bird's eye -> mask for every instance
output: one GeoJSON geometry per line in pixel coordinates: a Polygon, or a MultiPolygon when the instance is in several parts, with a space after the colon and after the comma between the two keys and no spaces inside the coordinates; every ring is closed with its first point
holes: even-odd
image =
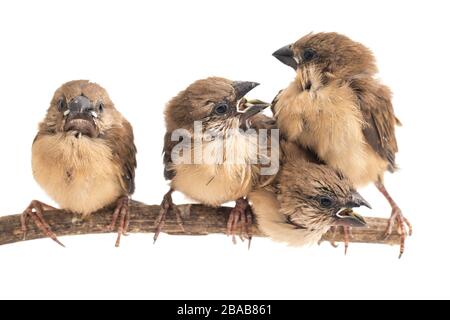
{"type": "Polygon", "coordinates": [[[333,200],[331,198],[327,197],[320,197],[319,199],[320,205],[321,207],[326,208],[330,208],[332,206],[333,202],[333,200]]]}
{"type": "Polygon", "coordinates": [[[99,112],[103,112],[104,110],[104,104],[100,102],[98,105],[98,110],[99,112]]]}
{"type": "Polygon", "coordinates": [[[214,112],[218,115],[222,115],[226,113],[227,113],[229,107],[228,106],[226,103],[221,103],[217,105],[216,105],[214,109],[214,112]]]}
{"type": "Polygon", "coordinates": [[[60,98],[57,103],[57,107],[60,112],[64,110],[67,106],[66,100],[64,98],[60,98]]]}
{"type": "Polygon", "coordinates": [[[317,54],[315,50],[310,48],[307,48],[303,51],[302,56],[303,61],[309,61],[316,57],[317,54]]]}

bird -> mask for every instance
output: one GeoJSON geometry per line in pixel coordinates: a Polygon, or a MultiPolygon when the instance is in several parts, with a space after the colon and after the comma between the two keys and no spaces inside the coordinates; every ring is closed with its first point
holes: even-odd
{"type": "MultiPolygon", "coordinates": [[[[84,219],[99,209],[110,206],[115,206],[109,231],[113,231],[119,218],[118,234],[115,246],[119,246],[121,234],[126,234],[129,221],[129,200],[135,189],[136,150],[132,126],[115,107],[106,90],[98,84],[85,80],[74,80],[63,84],[55,92],[45,117],[38,127],[38,132],[32,144],[32,168],[34,179],[62,209],[81,215],[84,219]]],[[[34,199],[22,214],[22,231],[25,239],[27,230],[27,221],[31,218],[43,233],[62,245],[43,217],[44,210],[51,210],[56,208],[34,199]]]]}
{"type": "MultiPolygon", "coordinates": [[[[254,128],[253,134],[259,132],[258,126],[264,127],[266,119],[260,112],[271,105],[261,101],[243,100],[245,95],[260,84],[249,81],[234,81],[219,77],[211,77],[195,81],[168,102],[165,109],[166,133],[164,139],[163,158],[165,179],[170,181],[170,189],[164,196],[156,226],[154,241],[156,241],[165,221],[166,214],[171,210],[175,213],[178,223],[182,229],[182,217],[171,196],[175,190],[198,202],[210,206],[217,207],[226,202],[235,201],[235,206],[230,213],[227,226],[228,235],[232,234],[234,243],[237,226],[241,227],[241,238],[248,238],[250,243],[251,237],[250,233],[251,219],[248,203],[245,197],[254,186],[274,176],[268,174],[266,179],[261,179],[262,166],[258,164],[263,156],[270,157],[270,152],[266,155],[253,139],[249,129],[254,128]]],[[[279,159],[274,153],[273,158],[279,159]]],[[[267,124],[268,129],[272,124],[267,124]]]]}
{"type": "MultiPolygon", "coordinates": [[[[297,247],[317,243],[330,228],[339,226],[354,227],[365,227],[366,223],[363,217],[352,210],[356,207],[365,206],[370,208],[370,204],[354,189],[351,182],[344,176],[329,166],[321,162],[307,149],[299,148],[291,142],[281,141],[283,159],[277,176],[269,185],[253,190],[248,196],[253,212],[256,217],[258,228],[273,240],[297,247]]],[[[350,239],[346,238],[346,251],[350,239]]]]}
{"type": "Polygon", "coordinates": [[[286,139],[312,151],[324,162],[347,177],[356,188],[373,183],[388,201],[392,209],[385,236],[391,235],[393,226],[396,222],[401,235],[400,248],[400,258],[404,251],[406,235],[412,235],[412,226],[386,189],[383,176],[386,171],[395,172],[397,168],[395,158],[398,148],[395,133],[395,126],[402,125],[394,113],[390,89],[374,77],[378,71],[374,55],[368,48],[344,35],[333,32],[309,33],[297,41],[274,51],[273,56],[296,71],[296,79],[277,95],[272,104],[272,109],[281,133],[286,139]]]}

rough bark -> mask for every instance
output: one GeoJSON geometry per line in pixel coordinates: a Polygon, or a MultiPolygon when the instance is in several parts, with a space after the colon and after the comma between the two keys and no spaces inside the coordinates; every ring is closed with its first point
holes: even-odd
{"type": "MultiPolygon", "coordinates": [[[[225,234],[228,215],[230,208],[225,207],[213,208],[200,205],[178,205],[181,210],[184,223],[184,233],[179,227],[174,216],[169,213],[162,232],[173,235],[194,235],[225,234]]],[[[60,210],[46,211],[43,216],[58,236],[108,233],[107,226],[111,223],[112,209],[104,209],[83,220],[78,215],[60,210]]],[[[392,235],[384,240],[384,234],[387,223],[387,219],[375,218],[366,218],[368,228],[355,228],[352,232],[353,236],[349,242],[397,245],[400,239],[399,234],[394,230],[392,235]]],[[[154,233],[154,225],[159,213],[159,205],[145,205],[137,203],[132,203],[130,210],[131,217],[128,232],[133,233],[154,233]]],[[[20,214],[0,217],[0,245],[23,241],[20,222],[20,214]]],[[[29,219],[26,241],[45,237],[29,219]]],[[[330,232],[323,236],[323,241],[331,241],[342,242],[344,235],[341,229],[334,234],[330,232]]],[[[253,225],[253,235],[258,236],[265,236],[257,229],[257,225],[253,225]]]]}

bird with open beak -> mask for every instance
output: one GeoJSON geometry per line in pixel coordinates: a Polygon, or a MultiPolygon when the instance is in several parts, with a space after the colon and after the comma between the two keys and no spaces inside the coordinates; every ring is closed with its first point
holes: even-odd
{"type": "Polygon", "coordinates": [[[180,226],[182,221],[178,210],[172,201],[171,195],[174,190],[179,191],[194,200],[206,205],[217,206],[230,201],[236,201],[236,205],[231,212],[228,221],[228,234],[233,234],[233,242],[237,226],[241,231],[240,238],[250,238],[251,215],[246,197],[252,188],[262,180],[259,176],[261,167],[257,164],[259,149],[243,130],[255,127],[254,119],[258,119],[258,123],[263,123],[260,112],[270,105],[259,101],[255,103],[248,103],[244,111],[240,111],[241,99],[259,84],[254,82],[232,81],[216,76],[194,82],[170,101],[165,108],[166,132],[164,146],[164,175],[170,182],[171,188],[162,201],[160,214],[154,238],[156,240],[164,224],[165,216],[169,210],[175,211],[180,226]],[[173,158],[180,145],[184,146],[184,155],[188,155],[189,161],[180,162],[173,158]],[[180,132],[186,132],[187,138],[179,142],[180,132]]]}
{"type": "Polygon", "coordinates": [[[295,80],[275,98],[272,108],[280,131],[287,139],[313,151],[325,163],[344,174],[357,188],[373,182],[391,205],[392,211],[385,235],[391,234],[393,225],[397,223],[401,236],[400,257],[403,253],[406,234],[412,235],[412,226],[384,187],[383,176],[386,171],[394,172],[396,168],[395,155],[398,150],[395,134],[395,126],[401,124],[394,114],[391,99],[391,93],[388,87],[382,84],[374,77],[377,72],[375,59],[371,51],[363,45],[337,33],[317,33],[304,36],[296,42],[280,49],[273,53],[277,59],[295,70],[296,74],[295,80]]]}
{"type": "MultiPolygon", "coordinates": [[[[350,181],[330,167],[318,161],[312,153],[305,149],[301,149],[291,143],[283,141],[281,143],[283,158],[280,170],[277,176],[270,185],[259,188],[251,192],[248,197],[257,220],[258,228],[273,240],[286,243],[292,246],[300,246],[318,243],[323,235],[332,227],[342,226],[349,227],[365,227],[366,223],[362,216],[353,211],[353,208],[363,206],[370,207],[369,203],[353,188],[350,181]]],[[[346,253],[349,239],[346,238],[346,253]]]]}
{"type": "MultiPolygon", "coordinates": [[[[115,246],[119,245],[121,235],[126,233],[129,220],[129,196],[134,192],[135,186],[134,182],[136,163],[136,149],[134,144],[133,131],[129,122],[117,111],[106,90],[97,84],[84,80],[66,82],[55,93],[44,120],[39,124],[39,128],[32,147],[32,167],[35,180],[62,209],[77,213],[85,217],[98,210],[111,205],[116,205],[110,228],[112,232],[119,218],[118,235],[115,246]]],[[[54,240],[61,244],[42,215],[43,210],[50,210],[55,208],[34,199],[22,215],[22,228],[25,238],[28,218],[32,218],[41,231],[54,240]]]]}

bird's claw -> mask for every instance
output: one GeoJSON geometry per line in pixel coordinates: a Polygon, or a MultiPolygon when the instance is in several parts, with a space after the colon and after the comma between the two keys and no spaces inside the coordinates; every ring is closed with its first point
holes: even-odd
{"type": "Polygon", "coordinates": [[[394,224],[397,224],[397,231],[400,236],[400,247],[399,260],[405,252],[405,246],[406,236],[411,236],[413,231],[411,223],[403,216],[401,211],[398,207],[394,207],[392,211],[391,216],[388,221],[388,223],[384,237],[384,241],[388,239],[392,233],[392,231],[394,224]]]}
{"type": "Polygon", "coordinates": [[[27,224],[29,217],[33,220],[35,224],[41,232],[63,247],[65,247],[63,243],[59,241],[56,235],[51,229],[50,225],[46,222],[43,216],[44,210],[55,210],[57,209],[46,204],[36,200],[32,200],[30,204],[24,211],[21,216],[21,230],[23,234],[23,240],[26,240],[27,230],[27,224]]]}
{"type": "Polygon", "coordinates": [[[227,224],[227,236],[232,235],[232,240],[235,245],[236,243],[236,232],[237,226],[239,229],[239,237],[243,243],[246,240],[248,240],[248,248],[250,249],[252,237],[251,227],[253,223],[253,215],[250,207],[247,200],[243,198],[236,200],[236,206],[231,210],[227,224]]]}
{"type": "MultiPolygon", "coordinates": [[[[351,227],[346,226],[342,226],[344,235],[344,254],[347,256],[350,239],[354,238],[353,237],[351,230],[351,227]]],[[[333,240],[330,241],[330,245],[335,248],[337,248],[340,246],[336,244],[336,240],[335,240],[337,232],[339,226],[332,226],[331,229],[333,232],[333,240]]]]}
{"type": "Polygon", "coordinates": [[[399,258],[401,258],[404,252],[405,248],[405,241],[407,235],[411,236],[413,231],[411,223],[404,217],[400,209],[388,192],[382,182],[379,182],[375,184],[378,189],[384,196],[388,201],[392,208],[391,217],[389,218],[384,238],[385,241],[392,233],[392,229],[395,223],[397,223],[398,232],[400,236],[400,249],[399,258]],[[408,232],[405,230],[408,229],[408,232]]]}
{"type": "Polygon", "coordinates": [[[351,227],[345,226],[343,226],[344,236],[344,244],[345,246],[344,250],[344,254],[347,255],[348,251],[349,243],[351,238],[352,240],[353,236],[353,235],[351,231],[351,227]]]}
{"type": "Polygon", "coordinates": [[[164,226],[167,214],[170,210],[174,211],[178,225],[183,233],[185,231],[182,218],[181,213],[178,207],[174,204],[171,196],[174,190],[170,189],[164,196],[160,206],[160,212],[158,217],[155,222],[155,233],[153,239],[155,244],[164,226]]]}
{"type": "Polygon", "coordinates": [[[330,229],[333,233],[332,239],[333,240],[329,241],[330,245],[334,248],[338,248],[339,246],[340,245],[336,244],[335,237],[336,239],[337,227],[335,226],[331,226],[330,229]]]}
{"type": "Polygon", "coordinates": [[[118,199],[116,205],[111,221],[111,223],[108,228],[110,232],[114,231],[118,218],[119,222],[117,232],[117,237],[115,245],[117,247],[119,247],[121,238],[122,235],[127,236],[127,232],[129,225],[130,216],[129,207],[129,196],[125,196],[118,199]]]}

